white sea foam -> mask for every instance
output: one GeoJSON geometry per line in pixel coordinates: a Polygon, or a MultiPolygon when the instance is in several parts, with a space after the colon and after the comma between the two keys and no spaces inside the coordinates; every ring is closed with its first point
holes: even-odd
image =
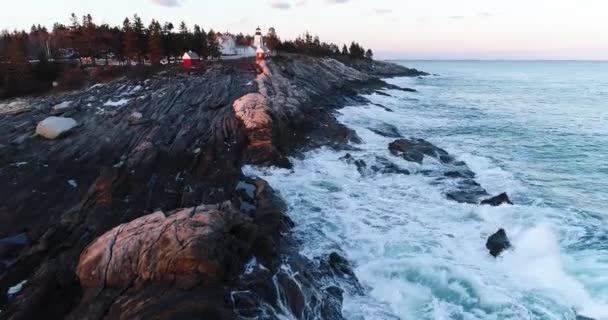
{"type": "MultiPolygon", "coordinates": [[[[356,275],[368,290],[365,296],[346,294],[343,313],[347,319],[574,319],[576,313],[598,319],[608,319],[608,261],[604,252],[585,247],[571,250],[592,230],[602,232],[580,217],[578,212],[569,207],[551,205],[559,199],[545,199],[554,191],[538,185],[555,178],[545,173],[547,169],[524,154],[515,155],[509,152],[521,138],[494,137],[490,134],[476,132],[478,126],[498,126],[509,119],[479,117],[484,105],[445,106],[439,103],[453,103],[440,95],[445,88],[428,80],[392,79],[392,83],[403,86],[415,86],[421,93],[390,92],[393,97],[378,95],[368,96],[373,102],[395,110],[390,112],[376,105],[348,107],[341,110],[338,119],[357,132],[363,141],[351,155],[373,165],[376,156],[383,156],[414,173],[408,176],[391,174],[385,175],[361,176],[353,166],[338,159],[346,153],[325,149],[308,152],[303,159],[293,159],[294,170],[247,168],[245,172],[265,177],[287,202],[290,215],[296,223],[294,234],[303,242],[302,253],[311,258],[340,249],[354,265],[356,275]],[[395,139],[383,137],[369,129],[384,125],[393,125],[404,135],[424,138],[447,150],[466,163],[476,174],[476,180],[492,194],[507,191],[517,205],[496,207],[461,204],[447,200],[444,193],[447,184],[418,172],[425,169],[436,170],[440,164],[427,158],[421,166],[390,155],[386,145],[395,139]],[[486,239],[499,228],[505,228],[514,247],[496,259],[490,256],[485,247],[486,239]]],[[[534,140],[529,150],[537,152],[534,140]]],[[[458,103],[460,97],[448,96],[458,103]]]]}

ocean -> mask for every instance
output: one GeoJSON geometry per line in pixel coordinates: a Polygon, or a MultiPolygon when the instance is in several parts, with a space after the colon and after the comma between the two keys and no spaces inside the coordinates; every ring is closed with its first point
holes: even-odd
{"type": "Polygon", "coordinates": [[[403,65],[432,73],[429,77],[387,79],[389,83],[418,90],[414,93],[392,90],[366,96],[374,104],[346,107],[338,111],[340,121],[357,132],[362,141],[350,154],[372,165],[378,156],[387,158],[413,174],[407,175],[387,174],[361,175],[354,166],[340,159],[346,152],[323,148],[293,159],[294,170],[247,167],[246,172],[267,179],[287,202],[290,216],[295,222],[294,236],[301,242],[302,253],[311,258],[336,250],[351,261],[356,275],[365,289],[364,295],[345,292],[343,314],[348,319],[576,319],[577,315],[608,320],[608,62],[402,61],[403,65]],[[389,125],[395,128],[405,137],[423,138],[444,149],[467,165],[476,175],[476,181],[491,194],[507,192],[516,205],[495,207],[458,203],[445,198],[450,180],[440,180],[423,173],[436,170],[439,164],[427,157],[421,165],[392,156],[386,145],[396,139],[379,135],[373,129],[389,125]],[[486,239],[500,228],[505,229],[514,247],[496,259],[490,256],[485,246],[486,239]]]}

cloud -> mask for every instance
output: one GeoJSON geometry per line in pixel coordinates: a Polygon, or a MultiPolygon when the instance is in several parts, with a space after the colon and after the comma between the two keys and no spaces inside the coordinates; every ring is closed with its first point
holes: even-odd
{"type": "Polygon", "coordinates": [[[183,4],[183,0],[152,0],[152,3],[162,6],[169,7],[177,7],[182,5],[183,4]]]}
{"type": "Polygon", "coordinates": [[[281,0],[272,0],[270,4],[271,7],[276,9],[280,9],[284,10],[291,9],[292,6],[290,2],[285,1],[281,0]]]}
{"type": "Polygon", "coordinates": [[[487,12],[481,12],[476,15],[480,18],[490,18],[494,17],[498,15],[497,13],[487,12]]]}
{"type": "Polygon", "coordinates": [[[350,1],[351,0],[326,0],[324,1],[330,4],[335,4],[346,3],[350,1]]]}
{"type": "Polygon", "coordinates": [[[373,11],[377,14],[388,14],[393,12],[394,11],[390,9],[386,9],[378,8],[373,11]]]}
{"type": "Polygon", "coordinates": [[[449,16],[446,18],[453,20],[459,20],[475,18],[482,19],[489,19],[499,15],[498,13],[486,12],[481,12],[474,15],[459,15],[449,16]]]}

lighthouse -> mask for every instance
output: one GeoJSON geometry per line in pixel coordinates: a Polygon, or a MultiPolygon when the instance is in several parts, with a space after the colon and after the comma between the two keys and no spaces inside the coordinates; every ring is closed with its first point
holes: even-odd
{"type": "Polygon", "coordinates": [[[264,50],[264,46],[262,33],[260,28],[259,26],[256,30],[256,32],[254,37],[254,41],[253,45],[257,48],[255,49],[260,49],[264,50]]]}

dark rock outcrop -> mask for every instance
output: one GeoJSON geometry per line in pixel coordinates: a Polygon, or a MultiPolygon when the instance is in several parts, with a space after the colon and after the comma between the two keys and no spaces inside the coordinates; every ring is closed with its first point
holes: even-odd
{"type": "Polygon", "coordinates": [[[409,170],[401,168],[396,164],[385,158],[384,157],[376,156],[376,164],[372,165],[371,168],[374,172],[378,172],[384,174],[399,174],[408,175],[410,174],[409,170]]]}
{"type": "Polygon", "coordinates": [[[486,243],[486,247],[489,251],[492,256],[497,257],[505,250],[510,248],[511,244],[504,229],[499,229],[498,231],[489,237],[486,243]]]}
{"type": "MultiPolygon", "coordinates": [[[[337,121],[332,111],[344,104],[362,104],[368,102],[357,95],[358,90],[377,90],[388,85],[372,74],[347,66],[335,60],[281,54],[256,67],[253,60],[207,63],[202,68],[185,71],[170,67],[144,81],[124,79],[65,94],[27,98],[28,112],[8,113],[0,118],[0,191],[0,239],[24,232],[29,240],[26,244],[3,248],[0,257],[0,307],[3,317],[10,319],[52,318],[158,318],[163,319],[192,317],[220,319],[235,317],[230,293],[246,287],[246,277],[240,277],[246,262],[255,257],[261,271],[248,281],[260,283],[262,306],[272,303],[274,287],[270,287],[280,269],[279,252],[284,252],[284,233],[291,224],[278,206],[269,186],[260,180],[244,178],[241,169],[243,164],[290,166],[286,156],[294,151],[326,145],[346,149],[349,142],[357,142],[356,134],[337,121]],[[56,111],[52,108],[69,101],[69,107],[61,115],[75,119],[82,127],[63,139],[49,141],[34,136],[36,124],[56,111]],[[4,293],[10,287],[27,279],[21,292],[9,301],[4,293]]],[[[336,289],[320,294],[303,292],[306,304],[330,312],[338,319],[340,312],[336,289]]],[[[299,284],[314,287],[319,276],[306,277],[306,268],[315,271],[312,262],[301,259],[299,284]]],[[[296,312],[308,313],[294,291],[287,303],[296,312]]],[[[289,281],[283,280],[280,290],[296,289],[289,281]]],[[[241,298],[239,308],[250,309],[251,303],[241,298]]]]}
{"type": "Polygon", "coordinates": [[[415,77],[418,76],[427,76],[430,74],[415,69],[409,68],[393,63],[381,61],[370,60],[352,59],[348,57],[339,57],[340,61],[346,65],[362,72],[384,78],[403,76],[415,77]]]}
{"type": "Polygon", "coordinates": [[[408,175],[411,173],[406,169],[404,169],[387,159],[383,157],[376,156],[374,164],[370,166],[363,160],[354,158],[349,152],[339,159],[349,164],[353,164],[357,167],[357,171],[363,176],[367,176],[372,175],[376,173],[387,174],[401,174],[408,175]]]}
{"type": "Polygon", "coordinates": [[[389,144],[389,149],[394,156],[399,156],[408,161],[419,163],[421,164],[425,156],[436,158],[443,163],[451,163],[455,160],[446,151],[422,139],[399,139],[389,144]]]}
{"type": "Polygon", "coordinates": [[[498,195],[487,199],[482,200],[481,203],[483,205],[499,206],[503,204],[506,204],[513,205],[513,204],[507,194],[508,193],[502,193],[498,195]]]}
{"type": "Polygon", "coordinates": [[[381,122],[380,122],[371,127],[369,127],[369,130],[373,131],[375,133],[381,136],[391,138],[399,138],[402,136],[398,129],[394,126],[387,123],[381,122]]]}
{"type": "Polygon", "coordinates": [[[489,195],[486,191],[475,179],[475,173],[462,161],[458,161],[444,149],[438,147],[423,139],[399,139],[389,143],[389,149],[394,156],[400,157],[408,161],[423,164],[424,157],[430,157],[438,160],[441,165],[441,169],[427,169],[421,170],[418,172],[430,177],[435,177],[437,182],[444,181],[447,179],[451,180],[445,193],[446,197],[451,200],[461,203],[478,204],[481,199],[489,195]]]}

